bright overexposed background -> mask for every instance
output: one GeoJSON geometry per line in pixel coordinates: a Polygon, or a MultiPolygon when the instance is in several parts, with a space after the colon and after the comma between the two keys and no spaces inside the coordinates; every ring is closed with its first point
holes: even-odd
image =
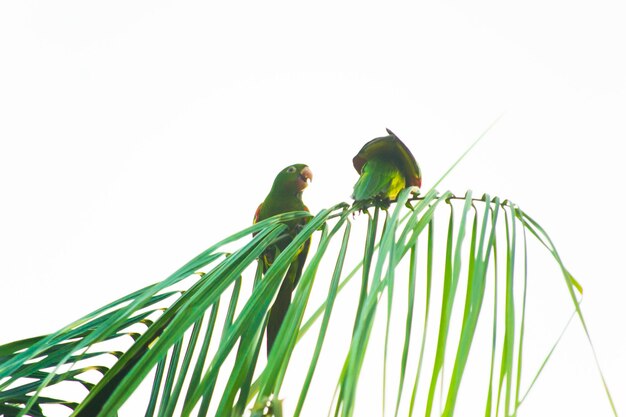
{"type": "MultiPolygon", "coordinates": [[[[423,3],[317,2],[77,1],[2,2],[0,10],[0,343],[49,332],[110,301],[163,278],[213,242],[249,224],[278,170],[294,162],[308,163],[316,177],[304,198],[313,212],[348,198],[357,176],[350,161],[363,143],[390,128],[412,149],[423,171],[425,189],[501,114],[505,114],[440,188],[462,194],[467,189],[512,199],[541,223],[552,236],[566,264],[585,288],[583,307],[598,356],[619,411],[626,407],[625,244],[624,141],[626,137],[626,11],[619,2],[528,1],[517,4],[497,2],[431,2],[423,3]]],[[[581,416],[612,414],[580,324],[574,322],[520,413],[524,416],[560,415],[581,416]]],[[[571,309],[561,284],[559,300],[541,305],[539,315],[567,314],[571,309]]],[[[535,271],[532,287],[541,289],[542,271],[535,271]]]]}

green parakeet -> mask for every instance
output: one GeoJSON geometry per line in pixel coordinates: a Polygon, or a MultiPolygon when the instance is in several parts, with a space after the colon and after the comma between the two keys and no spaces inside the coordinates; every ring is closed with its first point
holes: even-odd
{"type": "MultiPolygon", "coordinates": [[[[309,167],[304,164],[294,164],[282,170],[276,177],[269,193],[263,202],[257,208],[254,219],[255,223],[278,214],[294,211],[309,211],[307,207],[302,200],[302,193],[312,179],[312,172],[309,167]]],[[[267,351],[268,357],[291,301],[291,295],[301,275],[310,245],[310,238],[302,247],[299,253],[293,260],[286,274],[276,299],[271,307],[267,329],[267,351]]],[[[288,238],[284,238],[269,247],[262,255],[263,273],[270,267],[276,257],[284,250],[308,219],[297,219],[288,223],[288,238]]]]}
{"type": "Polygon", "coordinates": [[[376,138],[366,143],[353,159],[353,164],[360,176],[354,187],[353,198],[358,202],[371,200],[383,207],[388,206],[390,202],[395,201],[400,191],[409,186],[421,187],[421,174],[419,166],[408,148],[394,133],[387,129],[388,136],[376,138]]]}

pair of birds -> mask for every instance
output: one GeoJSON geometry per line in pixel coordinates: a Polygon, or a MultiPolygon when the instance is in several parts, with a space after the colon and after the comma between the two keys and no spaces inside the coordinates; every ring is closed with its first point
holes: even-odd
{"type": "MultiPolygon", "coordinates": [[[[401,190],[408,186],[421,187],[421,173],[418,165],[410,151],[397,136],[387,129],[388,136],[376,138],[366,143],[353,160],[353,164],[360,176],[354,187],[353,197],[356,203],[371,201],[380,206],[387,207],[391,201],[394,201],[401,190]]],[[[294,211],[310,211],[302,200],[302,193],[313,177],[311,169],[304,164],[294,164],[279,172],[268,195],[257,209],[254,218],[255,223],[278,214],[294,211]]],[[[291,295],[301,275],[310,245],[310,238],[302,247],[292,262],[284,278],[275,301],[271,308],[267,328],[267,354],[268,357],[291,301],[291,295]]],[[[282,239],[269,247],[262,256],[263,274],[269,268],[278,254],[287,247],[292,239],[282,239]]],[[[294,220],[289,226],[290,234],[294,237],[307,220],[294,220]]]]}

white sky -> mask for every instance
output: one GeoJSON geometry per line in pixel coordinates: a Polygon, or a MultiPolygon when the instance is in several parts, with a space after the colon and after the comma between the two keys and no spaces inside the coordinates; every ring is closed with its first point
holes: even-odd
{"type": "MultiPolygon", "coordinates": [[[[626,11],[619,2],[528,1],[514,5],[497,2],[428,2],[419,6],[408,3],[256,2],[222,4],[194,1],[18,2],[0,4],[0,277],[2,290],[0,343],[56,330],[73,319],[131,291],[161,279],[216,240],[247,225],[279,169],[294,162],[308,163],[316,177],[304,198],[313,212],[347,198],[356,179],[350,160],[364,142],[391,128],[413,151],[423,171],[426,189],[497,116],[506,113],[487,137],[440,188],[462,194],[468,188],[512,199],[539,221],[551,235],[567,265],[586,289],[583,307],[599,357],[619,411],[626,407],[626,332],[624,324],[624,240],[623,144],[626,134],[626,11]]],[[[611,415],[588,347],[577,322],[569,331],[544,377],[520,412],[522,416],[552,415],[549,410],[572,416],[611,415]]],[[[546,303],[538,314],[549,316],[570,306],[546,303]]]]}

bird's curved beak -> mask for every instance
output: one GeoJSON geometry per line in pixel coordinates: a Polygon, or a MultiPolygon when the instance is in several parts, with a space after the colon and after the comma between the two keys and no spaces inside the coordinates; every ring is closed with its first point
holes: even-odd
{"type": "Polygon", "coordinates": [[[313,174],[311,170],[308,166],[305,166],[301,171],[299,175],[298,182],[299,189],[302,190],[307,187],[308,183],[308,182],[312,182],[313,176],[313,174]]]}

